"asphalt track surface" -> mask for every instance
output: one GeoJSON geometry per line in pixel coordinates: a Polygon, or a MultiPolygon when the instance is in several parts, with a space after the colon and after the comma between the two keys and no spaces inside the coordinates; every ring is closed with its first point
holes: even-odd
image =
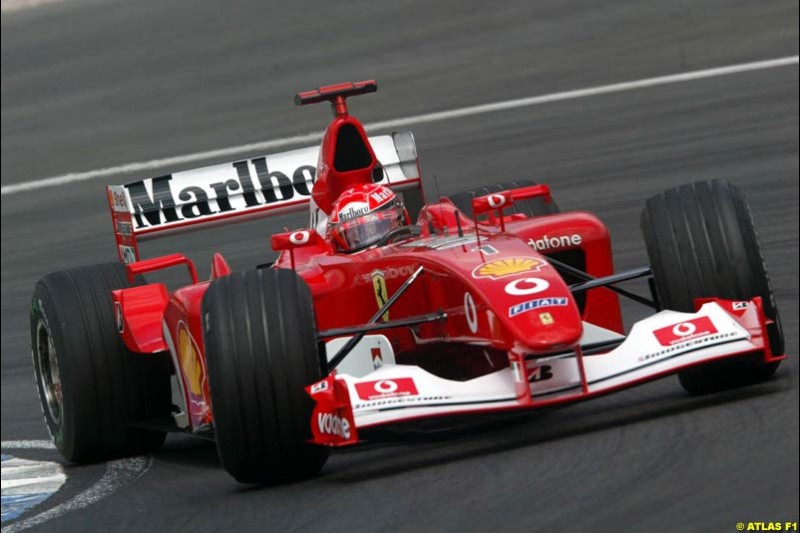
{"type": "MultiPolygon", "coordinates": [[[[144,475],[92,506],[69,512],[30,531],[143,530],[369,530],[734,531],[737,521],[798,521],[798,67],[789,66],[413,126],[430,195],[435,174],[443,195],[488,182],[527,176],[550,184],[562,209],[592,209],[611,227],[618,269],[647,263],[637,222],[645,198],[666,187],[707,177],[727,177],[744,191],[751,202],[781,311],[790,355],[773,380],[758,386],[706,397],[688,397],[673,378],[521,421],[458,434],[336,452],[318,479],[264,490],[237,485],[220,467],[212,444],[172,436],[144,475]]],[[[293,93],[322,84],[373,77],[379,80],[379,94],[352,101],[352,110],[366,122],[692,70],[798,54],[798,2],[539,1],[503,4],[403,2],[311,3],[288,10],[259,3],[135,2],[79,0],[2,14],[2,185],[321,130],[328,117],[327,109],[292,107],[293,93]]],[[[2,197],[2,440],[47,438],[32,380],[27,323],[29,298],[36,279],[51,270],[114,259],[114,250],[102,185],[132,178],[111,174],[101,179],[2,197]]],[[[286,224],[298,225],[303,219],[291,218],[218,229],[145,244],[145,254],[184,251],[207,273],[210,255],[217,248],[240,270],[269,258],[267,235],[286,224]]],[[[74,488],[102,472],[101,465],[66,469],[74,488]]],[[[628,321],[642,315],[633,307],[625,313],[628,321]]]]}

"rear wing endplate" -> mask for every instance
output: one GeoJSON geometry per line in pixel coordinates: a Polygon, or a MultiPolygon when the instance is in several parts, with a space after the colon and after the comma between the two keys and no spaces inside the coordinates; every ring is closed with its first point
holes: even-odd
{"type": "MultiPolygon", "coordinates": [[[[242,222],[307,209],[316,175],[320,147],[316,146],[149,178],[123,185],[108,186],[108,198],[120,262],[131,263],[140,260],[138,241],[223,224],[242,222]]],[[[398,192],[407,191],[405,202],[410,211],[422,204],[420,172],[414,138],[410,132],[397,132],[390,135],[370,137],[369,141],[382,167],[382,173],[375,176],[376,182],[386,185],[398,192]]]]}

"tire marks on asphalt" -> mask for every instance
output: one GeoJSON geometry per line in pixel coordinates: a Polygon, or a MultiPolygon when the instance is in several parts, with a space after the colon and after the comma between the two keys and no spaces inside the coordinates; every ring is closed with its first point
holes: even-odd
{"type": "MultiPolygon", "coordinates": [[[[112,460],[107,463],[105,472],[99,480],[87,489],[67,500],[49,509],[3,526],[2,533],[15,533],[51,520],[69,512],[84,508],[102,500],[133,481],[145,473],[150,467],[152,460],[149,456],[138,456],[127,458],[112,460]]],[[[53,450],[54,446],[51,441],[39,440],[20,440],[15,441],[2,441],[2,450],[28,449],[53,450]]],[[[3,514],[6,514],[6,475],[4,470],[3,477],[3,514]]],[[[32,504],[21,511],[24,512],[30,509],[32,504]]]]}

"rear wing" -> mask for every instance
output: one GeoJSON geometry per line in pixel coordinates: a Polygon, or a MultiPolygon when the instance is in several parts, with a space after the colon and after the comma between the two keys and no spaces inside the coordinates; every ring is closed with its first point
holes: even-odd
{"type": "MultiPolygon", "coordinates": [[[[316,146],[165,175],[121,185],[108,186],[108,198],[120,262],[131,263],[140,260],[138,241],[223,224],[235,223],[308,209],[312,188],[315,181],[319,147],[316,146]]],[[[410,213],[422,207],[420,172],[414,138],[410,132],[397,132],[390,135],[370,137],[369,141],[382,168],[382,173],[376,173],[373,179],[399,192],[406,191],[404,201],[410,213]]]]}

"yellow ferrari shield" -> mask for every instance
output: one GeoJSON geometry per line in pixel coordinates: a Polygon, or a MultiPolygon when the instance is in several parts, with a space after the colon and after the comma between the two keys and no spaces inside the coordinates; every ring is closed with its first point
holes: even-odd
{"type": "MultiPolygon", "coordinates": [[[[388,291],[385,279],[383,273],[380,271],[376,271],[372,273],[372,279],[374,291],[378,308],[379,309],[389,300],[388,291]]],[[[388,311],[382,315],[381,320],[386,321],[390,320],[388,311]]]]}

